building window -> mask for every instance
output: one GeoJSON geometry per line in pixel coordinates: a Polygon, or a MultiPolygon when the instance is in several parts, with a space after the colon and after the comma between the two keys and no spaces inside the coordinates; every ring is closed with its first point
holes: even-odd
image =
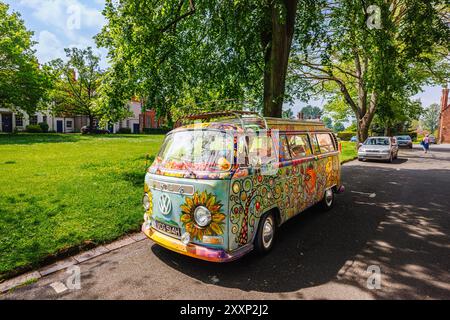
{"type": "Polygon", "coordinates": [[[45,123],[47,123],[47,116],[44,115],[43,118],[42,122],[45,123]]]}
{"type": "Polygon", "coordinates": [[[37,125],[38,123],[38,116],[36,115],[34,115],[30,117],[30,125],[37,125]]]}
{"type": "Polygon", "coordinates": [[[16,115],[15,122],[16,127],[23,127],[23,117],[18,115],[16,115]]]}
{"type": "Polygon", "coordinates": [[[73,122],[69,120],[66,122],[66,127],[68,128],[72,128],[73,122]]]}

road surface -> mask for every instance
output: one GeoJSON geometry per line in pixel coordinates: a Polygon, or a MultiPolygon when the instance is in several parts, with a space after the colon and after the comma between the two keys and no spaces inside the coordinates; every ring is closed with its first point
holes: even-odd
{"type": "Polygon", "coordinates": [[[213,264],[182,256],[157,246],[149,240],[141,241],[80,264],[81,270],[81,289],[57,293],[53,287],[55,283],[65,283],[68,276],[64,271],[43,278],[31,285],[17,289],[0,297],[0,299],[237,299],[450,299],[450,146],[433,146],[430,154],[426,155],[417,147],[413,150],[401,150],[399,159],[392,164],[354,161],[343,166],[343,179],[346,186],[346,193],[337,197],[337,204],[331,212],[321,212],[317,209],[311,209],[284,225],[279,231],[276,246],[270,254],[263,257],[251,254],[238,261],[227,264],[213,264]],[[369,289],[367,283],[370,273],[367,269],[380,271],[380,277],[375,276],[369,284],[379,284],[379,289],[369,289]]]}

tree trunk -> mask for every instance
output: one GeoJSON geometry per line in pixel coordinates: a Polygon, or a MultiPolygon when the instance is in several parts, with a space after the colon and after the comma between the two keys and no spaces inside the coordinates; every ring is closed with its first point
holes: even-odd
{"type": "Polygon", "coordinates": [[[276,7],[273,1],[271,5],[270,12],[272,24],[270,30],[263,31],[262,36],[262,41],[265,51],[264,94],[264,107],[263,112],[265,116],[276,117],[282,118],[282,108],[284,99],[286,78],[288,63],[294,32],[295,21],[297,6],[297,0],[282,0],[283,11],[276,7]]]}
{"type": "Polygon", "coordinates": [[[94,116],[90,114],[88,115],[89,119],[89,128],[91,132],[92,133],[95,128],[94,125],[94,116]]]}

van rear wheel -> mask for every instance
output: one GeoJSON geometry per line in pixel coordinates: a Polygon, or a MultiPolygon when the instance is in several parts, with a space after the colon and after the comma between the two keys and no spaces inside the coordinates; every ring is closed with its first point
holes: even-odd
{"type": "Polygon", "coordinates": [[[321,208],[326,211],[330,210],[333,208],[335,201],[335,197],[334,193],[332,189],[327,189],[329,190],[326,190],[323,198],[321,202],[320,203],[321,208]]]}
{"type": "Polygon", "coordinates": [[[255,241],[255,248],[260,254],[264,254],[268,252],[272,249],[274,242],[276,230],[276,224],[274,216],[272,212],[269,212],[262,217],[258,226],[258,232],[255,241]]]}

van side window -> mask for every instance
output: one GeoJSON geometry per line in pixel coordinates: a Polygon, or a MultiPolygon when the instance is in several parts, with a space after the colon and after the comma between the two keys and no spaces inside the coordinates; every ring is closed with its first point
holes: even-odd
{"type": "Polygon", "coordinates": [[[317,138],[316,134],[311,134],[310,137],[311,137],[312,145],[315,154],[320,154],[321,152],[321,151],[317,138]]]}
{"type": "Polygon", "coordinates": [[[291,152],[292,158],[296,159],[312,155],[311,148],[308,137],[306,134],[301,134],[299,135],[292,135],[288,136],[288,141],[291,152]]]}
{"type": "Polygon", "coordinates": [[[279,139],[281,140],[279,141],[280,149],[279,147],[280,153],[280,162],[291,160],[291,157],[289,148],[287,138],[285,134],[280,134],[279,139]]]}
{"type": "Polygon", "coordinates": [[[326,133],[324,134],[318,134],[316,135],[317,137],[321,152],[324,153],[332,152],[336,151],[334,144],[331,138],[330,134],[326,133]]]}
{"type": "Polygon", "coordinates": [[[248,149],[249,164],[252,166],[256,166],[265,164],[274,163],[278,162],[277,155],[274,148],[272,137],[268,136],[265,133],[260,135],[253,135],[249,137],[249,151],[248,149]]]}

